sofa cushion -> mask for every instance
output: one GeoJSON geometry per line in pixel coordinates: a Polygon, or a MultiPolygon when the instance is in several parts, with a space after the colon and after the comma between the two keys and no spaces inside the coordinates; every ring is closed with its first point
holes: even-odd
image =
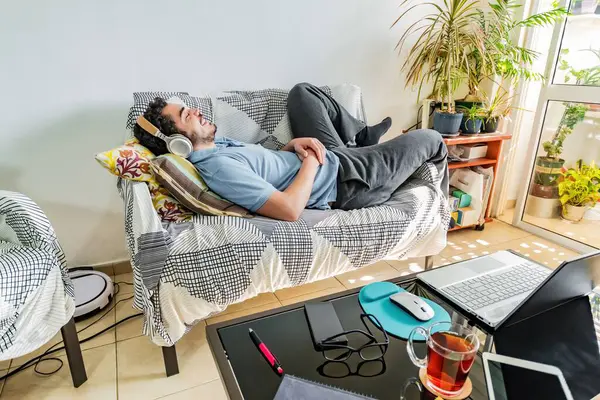
{"type": "MultiPolygon", "coordinates": [[[[156,96],[167,100],[173,96],[179,97],[188,107],[198,108],[207,119],[217,125],[217,135],[224,136],[247,143],[259,144],[267,148],[277,150],[284,146],[293,138],[287,112],[287,99],[289,90],[285,89],[272,88],[252,91],[229,91],[214,95],[195,97],[183,92],[140,92],[134,93],[134,103],[130,110],[127,122],[127,129],[132,129],[138,116],[143,114],[148,105],[156,96]]],[[[360,101],[360,88],[350,85],[341,85],[333,90],[327,86],[321,86],[322,90],[331,95],[343,105],[349,105],[353,113],[355,104],[360,101]]],[[[362,114],[357,117],[362,118],[362,114]]]]}
{"type": "Polygon", "coordinates": [[[189,220],[194,213],[188,209],[170,194],[168,190],[160,185],[152,171],[151,162],[155,157],[153,153],[143,146],[136,139],[132,139],[122,145],[104,152],[98,153],[95,157],[99,164],[112,174],[120,178],[127,180],[146,182],[149,188],[150,193],[153,205],[161,220],[167,222],[179,222],[189,220]]]}
{"type": "Polygon", "coordinates": [[[113,175],[126,179],[137,181],[149,181],[153,176],[150,164],[150,160],[154,158],[154,154],[145,147],[138,143],[133,141],[129,141],[124,145],[96,154],[95,158],[101,166],[108,170],[113,175]]]}
{"type": "Polygon", "coordinates": [[[181,203],[164,187],[153,177],[150,181],[146,182],[149,190],[153,207],[162,222],[179,222],[188,221],[193,217],[194,213],[188,209],[181,203]]]}
{"type": "Polygon", "coordinates": [[[195,168],[190,162],[183,158],[172,154],[165,154],[156,158],[151,161],[152,168],[158,182],[163,186],[176,198],[189,209],[200,214],[247,217],[251,217],[249,211],[222,198],[210,190],[195,168]]]}

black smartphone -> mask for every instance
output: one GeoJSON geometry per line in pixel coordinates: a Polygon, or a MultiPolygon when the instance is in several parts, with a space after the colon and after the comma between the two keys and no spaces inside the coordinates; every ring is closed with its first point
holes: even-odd
{"type": "MultiPolygon", "coordinates": [[[[321,345],[322,341],[330,337],[344,332],[342,326],[331,302],[321,302],[317,303],[307,303],[304,307],[315,349],[319,351],[323,350],[321,345]]],[[[344,335],[329,343],[335,344],[346,345],[348,342],[347,337],[344,335]]]]}

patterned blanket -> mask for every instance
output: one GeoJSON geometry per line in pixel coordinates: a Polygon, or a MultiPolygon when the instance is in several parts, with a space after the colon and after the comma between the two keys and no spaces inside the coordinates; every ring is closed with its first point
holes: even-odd
{"type": "MultiPolygon", "coordinates": [[[[117,185],[125,205],[125,228],[134,274],[134,307],[144,312],[144,331],[157,345],[173,345],[197,322],[222,311],[229,305],[263,293],[327,278],[368,265],[383,259],[435,255],[445,247],[449,215],[447,204],[447,188],[441,185],[447,175],[446,161],[438,164],[425,163],[384,205],[351,211],[331,210],[306,210],[297,222],[278,221],[262,217],[250,219],[196,215],[191,222],[175,223],[162,223],[153,209],[147,186],[143,183],[120,180],[117,185]]],[[[256,92],[231,92],[219,100],[227,103],[227,115],[236,121],[220,124],[218,112],[221,106],[210,109],[215,102],[206,103],[207,113],[215,118],[218,126],[251,126],[253,131],[245,130],[241,138],[232,131],[227,136],[247,140],[250,131],[254,142],[276,148],[287,142],[289,133],[285,101],[280,89],[256,92]],[[273,90],[280,94],[272,97],[273,90]]],[[[345,85],[330,90],[345,107],[362,118],[360,94],[356,87],[345,85]]],[[[135,103],[129,121],[146,107],[135,103]]],[[[150,100],[155,94],[136,94],[136,98],[150,100]]]]}
{"type": "Polygon", "coordinates": [[[35,203],[23,195],[14,192],[0,191],[0,360],[15,358],[33,351],[49,341],[72,317],[74,310],[74,288],[67,274],[65,257],[61,248],[56,239],[54,231],[47,218],[35,203]]]}

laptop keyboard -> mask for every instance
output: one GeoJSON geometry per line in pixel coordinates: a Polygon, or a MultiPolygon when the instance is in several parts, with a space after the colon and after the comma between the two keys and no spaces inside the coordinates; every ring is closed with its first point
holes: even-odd
{"type": "Polygon", "coordinates": [[[545,268],[534,264],[525,262],[498,273],[483,275],[441,288],[442,292],[459,301],[473,310],[479,309],[484,307],[532,290],[542,283],[551,272],[545,268]]]}

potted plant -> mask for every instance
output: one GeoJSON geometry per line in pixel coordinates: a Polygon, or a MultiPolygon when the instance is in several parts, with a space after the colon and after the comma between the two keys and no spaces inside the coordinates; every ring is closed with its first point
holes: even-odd
{"type": "Polygon", "coordinates": [[[584,120],[587,109],[587,105],[579,103],[563,103],[566,107],[557,129],[551,139],[543,143],[543,148],[546,152],[546,156],[539,156],[536,161],[536,173],[534,177],[534,181],[539,184],[546,185],[552,185],[556,180],[560,174],[560,170],[566,161],[559,157],[563,150],[563,144],[566,138],[571,135],[575,126],[584,120]]]}
{"type": "Polygon", "coordinates": [[[589,165],[584,164],[581,159],[576,163],[576,167],[563,170],[561,174],[562,178],[558,185],[559,194],[562,207],[562,217],[570,221],[577,222],[581,220],[586,210],[600,200],[600,168],[596,167],[593,162],[589,165]]]}
{"type": "Polygon", "coordinates": [[[483,109],[474,104],[470,108],[462,107],[457,107],[463,114],[463,119],[461,123],[460,128],[461,133],[467,135],[471,135],[478,134],[481,130],[482,125],[485,115],[483,109]]]}
{"type": "MultiPolygon", "coordinates": [[[[543,143],[543,148],[546,153],[546,157],[538,157],[535,164],[541,167],[535,178],[538,182],[544,185],[550,185],[557,179],[564,162],[560,157],[563,150],[563,144],[566,138],[571,135],[575,126],[584,120],[589,105],[579,103],[562,103],[566,106],[557,130],[551,139],[543,143]]],[[[565,83],[571,82],[573,78],[576,85],[600,85],[600,65],[580,70],[574,70],[563,57],[569,54],[569,49],[562,49],[559,61],[559,69],[567,72],[564,78],[565,83]]],[[[594,53],[600,62],[600,50],[587,50],[594,53]]]]}
{"type": "MultiPolygon", "coordinates": [[[[542,144],[546,156],[537,156],[532,186],[531,186],[527,212],[531,215],[546,218],[551,218],[558,215],[559,197],[558,179],[561,174],[561,169],[566,161],[559,156],[562,154],[564,141],[573,131],[576,125],[583,121],[590,106],[584,104],[567,102],[562,116],[558,126],[552,138],[542,144]]],[[[569,54],[569,49],[562,49],[559,60],[559,70],[566,71],[565,82],[570,82],[574,80],[576,85],[600,85],[600,66],[577,70],[570,66],[564,57],[569,54]]],[[[600,61],[600,50],[586,50],[593,52],[600,61]]]]}
{"type": "Polygon", "coordinates": [[[566,161],[560,157],[563,150],[563,141],[572,133],[575,126],[584,119],[587,108],[586,104],[576,103],[564,103],[565,109],[555,133],[551,139],[543,143],[543,148],[546,152],[546,156],[537,156],[533,180],[531,187],[527,213],[534,216],[545,218],[552,218],[558,216],[558,207],[560,203],[559,199],[558,180],[561,174],[561,169],[566,161]]]}
{"type": "Polygon", "coordinates": [[[431,1],[421,2],[414,0],[404,0],[401,5],[408,7],[391,26],[393,27],[412,11],[424,7],[429,8],[432,12],[420,17],[418,21],[409,25],[402,35],[396,47],[401,52],[407,38],[413,34],[419,35],[416,42],[409,51],[408,55],[401,69],[406,72],[406,85],[419,87],[419,97],[424,84],[433,83],[433,90],[431,96],[442,104],[441,108],[434,113],[434,129],[444,135],[457,135],[464,114],[456,111],[454,103],[454,93],[466,77],[464,71],[468,70],[467,57],[475,48],[483,55],[481,63],[486,63],[483,34],[474,22],[479,14],[477,7],[479,0],[447,0],[440,4],[431,1]]]}
{"type": "MultiPolygon", "coordinates": [[[[539,54],[525,47],[520,46],[515,39],[519,37],[518,30],[540,27],[552,24],[568,14],[567,9],[556,6],[551,10],[533,15],[521,20],[516,20],[514,16],[516,9],[522,7],[522,3],[515,0],[497,0],[488,2],[489,6],[486,11],[480,10],[475,22],[483,33],[485,54],[478,48],[473,48],[468,55],[465,72],[469,90],[468,94],[464,99],[456,101],[457,105],[463,105],[469,107],[474,104],[482,105],[487,99],[481,89],[482,81],[487,80],[496,81],[501,88],[506,87],[507,91],[513,86],[515,80],[540,80],[544,78],[542,74],[534,72],[532,66],[539,54]]],[[[507,116],[510,112],[510,107],[505,107],[502,113],[495,117],[500,118],[507,116]]],[[[485,129],[490,133],[496,129],[485,129]]]]}
{"type": "Polygon", "coordinates": [[[496,132],[500,119],[507,118],[513,107],[511,107],[513,96],[509,96],[507,91],[503,88],[499,88],[491,100],[492,101],[487,101],[481,109],[483,116],[482,133],[492,133],[496,132]]]}

